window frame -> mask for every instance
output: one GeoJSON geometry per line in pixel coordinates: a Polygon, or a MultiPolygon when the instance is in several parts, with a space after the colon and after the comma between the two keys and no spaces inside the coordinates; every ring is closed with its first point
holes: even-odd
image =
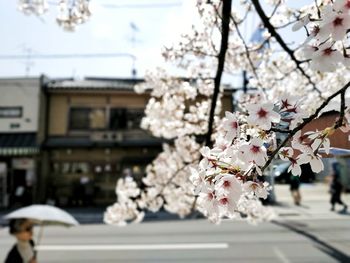
{"type": "Polygon", "coordinates": [[[23,106],[0,106],[0,118],[11,119],[18,118],[22,118],[23,116],[23,106]],[[15,116],[7,116],[2,114],[2,111],[6,111],[7,110],[16,110],[20,111],[18,112],[19,114],[15,116]]]}

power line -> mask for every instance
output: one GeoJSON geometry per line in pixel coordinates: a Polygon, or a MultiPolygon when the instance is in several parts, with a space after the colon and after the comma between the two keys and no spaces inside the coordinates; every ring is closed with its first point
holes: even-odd
{"type": "Polygon", "coordinates": [[[174,2],[172,3],[158,3],[140,4],[101,4],[101,6],[107,8],[120,9],[125,8],[123,9],[139,8],[137,9],[154,8],[167,8],[178,7],[182,5],[182,3],[180,2],[174,2]]]}
{"type": "MultiPolygon", "coordinates": [[[[62,59],[81,58],[85,59],[92,58],[102,58],[123,57],[128,57],[134,59],[135,59],[135,55],[128,53],[91,53],[89,54],[32,54],[30,55],[30,59],[62,59]]],[[[16,59],[21,60],[28,59],[28,54],[22,54],[18,55],[0,55],[0,60],[14,60],[16,59]]]]}
{"type": "MultiPolygon", "coordinates": [[[[99,5],[105,8],[120,9],[133,9],[133,8],[137,9],[156,8],[169,8],[178,7],[182,5],[182,2],[172,2],[168,3],[156,3],[136,4],[101,4],[99,5]]],[[[53,1],[49,1],[48,4],[51,5],[57,5],[58,3],[53,1]]]]}

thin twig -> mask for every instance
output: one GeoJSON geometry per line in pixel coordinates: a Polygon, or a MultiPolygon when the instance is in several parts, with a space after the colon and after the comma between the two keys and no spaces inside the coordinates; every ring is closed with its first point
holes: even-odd
{"type": "MultiPolygon", "coordinates": [[[[322,109],[328,105],[331,100],[340,94],[345,94],[345,91],[350,87],[350,83],[349,81],[346,85],[326,99],[317,109],[314,113],[307,118],[303,120],[304,121],[290,132],[290,133],[277,148],[270,156],[269,158],[261,170],[264,171],[269,165],[272,161],[275,156],[283,146],[285,146],[288,141],[300,130],[318,116],[322,109]]],[[[344,103],[344,109],[345,107],[345,101],[344,103]]]]}
{"type": "Polygon", "coordinates": [[[296,58],[293,50],[289,48],[282,38],[277,32],[273,25],[270,23],[269,19],[266,15],[259,2],[259,0],[252,0],[252,2],[265,27],[276,40],[282,48],[291,58],[295,63],[297,68],[313,87],[313,88],[319,95],[322,99],[324,99],[322,96],[322,92],[318,89],[316,85],[311,79],[311,78],[305,71],[301,66],[301,62],[296,58]]]}

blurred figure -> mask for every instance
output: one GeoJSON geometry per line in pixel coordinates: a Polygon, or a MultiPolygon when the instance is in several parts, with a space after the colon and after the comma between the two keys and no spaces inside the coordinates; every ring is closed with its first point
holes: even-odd
{"type": "Polygon", "coordinates": [[[32,229],[33,231],[33,225],[31,221],[27,219],[14,219],[10,221],[9,228],[9,233],[17,238],[17,242],[10,251],[4,263],[37,263],[35,256],[34,247],[34,243],[32,239],[33,234],[32,229]]]}
{"type": "Polygon", "coordinates": [[[330,199],[331,205],[331,211],[334,211],[335,209],[335,204],[337,203],[344,206],[342,212],[346,212],[347,210],[347,205],[341,201],[341,194],[343,187],[340,176],[340,164],[338,163],[334,163],[332,164],[333,172],[332,178],[330,186],[331,201],[330,199]]]}
{"type": "Polygon", "coordinates": [[[293,198],[294,204],[299,206],[301,203],[301,195],[299,189],[300,185],[300,181],[299,176],[297,176],[291,175],[290,182],[290,190],[293,198]]]}

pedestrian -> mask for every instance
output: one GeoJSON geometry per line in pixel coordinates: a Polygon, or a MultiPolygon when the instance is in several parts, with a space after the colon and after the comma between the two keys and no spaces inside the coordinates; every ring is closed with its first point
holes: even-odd
{"type": "Polygon", "coordinates": [[[37,263],[35,256],[34,247],[34,243],[32,239],[33,233],[33,224],[30,220],[26,219],[12,219],[9,224],[9,230],[10,234],[16,237],[17,241],[8,254],[5,263],[37,263]]]}
{"type": "Polygon", "coordinates": [[[299,206],[301,203],[301,196],[299,188],[300,186],[300,181],[299,176],[297,176],[291,175],[290,180],[290,189],[294,202],[295,205],[299,206]]]}
{"type": "Polygon", "coordinates": [[[331,211],[334,211],[335,209],[335,204],[339,203],[337,204],[343,205],[343,209],[342,212],[346,212],[347,210],[347,206],[341,199],[341,194],[343,187],[341,180],[340,173],[340,164],[336,162],[332,164],[333,172],[332,178],[330,186],[330,190],[331,198],[330,203],[331,201],[331,211]]]}

